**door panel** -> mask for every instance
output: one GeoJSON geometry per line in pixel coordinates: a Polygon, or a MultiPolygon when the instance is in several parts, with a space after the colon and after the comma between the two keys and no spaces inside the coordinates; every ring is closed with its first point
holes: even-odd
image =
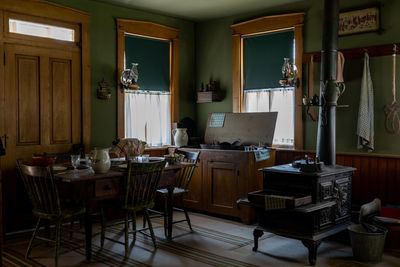
{"type": "Polygon", "coordinates": [[[208,205],[209,205],[208,210],[211,212],[216,212],[222,214],[233,216],[237,216],[236,202],[237,198],[238,179],[238,175],[237,168],[236,164],[223,162],[207,162],[208,177],[207,179],[208,183],[208,187],[210,191],[210,197],[208,205]]]}
{"type": "Polygon", "coordinates": [[[225,190],[231,187],[232,181],[235,178],[231,168],[226,169],[213,166],[211,170],[211,181],[210,179],[211,187],[211,204],[216,206],[227,207],[231,207],[232,205],[231,200],[233,195],[231,190],[225,190]]]}
{"type": "Polygon", "coordinates": [[[50,86],[52,110],[51,112],[52,120],[52,129],[51,144],[64,144],[71,143],[72,139],[72,115],[71,111],[72,95],[71,72],[71,60],[65,60],[50,58],[50,70],[51,88],[50,86]]]}
{"type": "Polygon", "coordinates": [[[81,101],[80,52],[76,51],[53,49],[11,44],[5,44],[5,108],[7,112],[5,116],[5,132],[8,136],[3,168],[3,192],[5,220],[5,232],[31,227],[30,206],[25,191],[16,174],[15,163],[17,159],[30,160],[33,154],[40,153],[64,153],[72,150],[72,144],[81,142],[81,101]]]}
{"type": "Polygon", "coordinates": [[[17,115],[18,113],[17,122],[17,146],[30,145],[40,145],[40,85],[39,70],[40,58],[36,56],[15,55],[15,76],[16,78],[15,83],[17,94],[17,115]]]}

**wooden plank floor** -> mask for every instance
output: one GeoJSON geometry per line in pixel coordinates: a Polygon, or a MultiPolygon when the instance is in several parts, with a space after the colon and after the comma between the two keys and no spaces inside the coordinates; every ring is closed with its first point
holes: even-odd
{"type": "MultiPolygon", "coordinates": [[[[298,241],[277,236],[266,232],[260,240],[258,252],[252,252],[253,242],[252,232],[255,226],[245,225],[241,223],[195,213],[190,213],[194,231],[192,234],[185,222],[174,225],[173,241],[167,241],[164,237],[161,218],[153,219],[159,249],[154,249],[150,238],[138,234],[137,239],[129,254],[129,259],[124,259],[124,249],[122,245],[106,241],[104,250],[99,250],[99,237],[95,237],[93,242],[94,256],[91,263],[85,262],[84,249],[76,249],[61,255],[59,266],[171,266],[301,266],[308,265],[308,253],[306,248],[298,241]]],[[[26,261],[22,260],[30,235],[20,235],[8,236],[6,241],[3,266],[54,266],[54,249],[43,244],[34,247],[30,259],[26,261]]],[[[353,259],[350,245],[342,242],[327,240],[322,243],[318,251],[317,266],[400,266],[400,255],[385,253],[381,263],[364,263],[358,262],[353,259]]],[[[118,237],[122,242],[123,236],[119,228],[106,233],[110,237],[118,237]]],[[[79,243],[83,237],[76,233],[73,238],[74,243],[79,243]]],[[[71,246],[67,244],[61,251],[68,250],[71,246]]],[[[176,218],[182,217],[182,213],[176,213],[176,218]]],[[[96,224],[95,232],[100,230],[96,224]]],[[[140,217],[137,225],[141,225],[140,217]]]]}

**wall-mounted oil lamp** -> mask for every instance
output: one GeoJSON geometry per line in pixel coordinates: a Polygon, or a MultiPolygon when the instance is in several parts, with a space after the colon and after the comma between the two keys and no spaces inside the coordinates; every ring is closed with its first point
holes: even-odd
{"type": "Polygon", "coordinates": [[[131,69],[127,69],[123,71],[120,78],[121,84],[121,89],[124,90],[135,90],[139,89],[139,87],[137,83],[138,77],[138,63],[132,63],[132,65],[131,69]]]}
{"type": "Polygon", "coordinates": [[[282,68],[282,78],[279,82],[281,86],[285,87],[290,86],[299,87],[300,82],[298,78],[297,77],[297,72],[298,74],[297,68],[295,65],[295,64],[290,63],[290,62],[289,58],[284,58],[284,62],[282,68]]]}

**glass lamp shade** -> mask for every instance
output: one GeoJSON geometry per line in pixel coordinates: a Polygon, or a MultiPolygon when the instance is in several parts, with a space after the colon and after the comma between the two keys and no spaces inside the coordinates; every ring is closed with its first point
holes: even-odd
{"type": "Polygon", "coordinates": [[[297,68],[294,64],[290,63],[290,62],[289,58],[284,58],[284,62],[282,68],[282,79],[279,81],[282,86],[288,86],[292,85],[296,78],[298,73],[297,68]]]}
{"type": "Polygon", "coordinates": [[[131,87],[132,84],[136,84],[138,79],[138,63],[132,63],[132,65],[131,69],[124,70],[121,75],[120,79],[122,84],[125,88],[127,88],[131,87]]]}

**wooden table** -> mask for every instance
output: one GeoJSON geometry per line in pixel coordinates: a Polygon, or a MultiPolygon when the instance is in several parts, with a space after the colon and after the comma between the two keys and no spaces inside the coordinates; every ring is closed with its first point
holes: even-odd
{"type": "MultiPolygon", "coordinates": [[[[79,191],[82,196],[86,204],[85,223],[86,258],[87,262],[91,260],[92,250],[92,222],[91,218],[92,210],[92,203],[96,201],[116,198],[124,194],[124,190],[121,190],[120,185],[120,179],[125,176],[126,172],[123,168],[114,168],[113,169],[103,174],[90,174],[87,172],[79,171],[75,174],[71,171],[55,174],[55,176],[60,182],[72,185],[76,191],[79,191]]],[[[173,205],[173,193],[175,182],[175,174],[181,169],[187,167],[194,166],[194,163],[180,163],[172,165],[166,166],[164,173],[160,181],[159,188],[165,188],[168,190],[167,205],[168,221],[167,238],[169,241],[172,237],[173,205]]]]}

